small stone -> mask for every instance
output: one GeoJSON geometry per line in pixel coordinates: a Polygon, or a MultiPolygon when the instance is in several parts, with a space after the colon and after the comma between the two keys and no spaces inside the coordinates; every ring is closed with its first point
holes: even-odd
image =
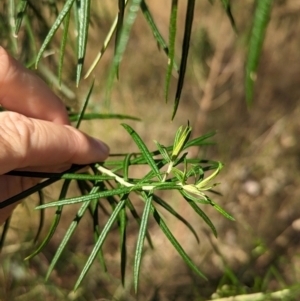
{"type": "Polygon", "coordinates": [[[300,218],[295,220],[294,220],[292,224],[293,229],[300,232],[300,218]]]}
{"type": "Polygon", "coordinates": [[[261,185],[256,181],[252,180],[249,180],[244,183],[243,187],[246,193],[252,196],[258,196],[261,192],[261,185]]]}

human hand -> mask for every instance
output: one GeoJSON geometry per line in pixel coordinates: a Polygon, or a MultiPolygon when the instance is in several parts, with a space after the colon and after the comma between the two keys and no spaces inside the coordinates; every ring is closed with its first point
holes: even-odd
{"type": "MultiPolygon", "coordinates": [[[[3,174],[16,169],[21,169],[35,171],[61,171],[66,169],[72,164],[86,164],[103,161],[107,158],[110,149],[102,142],[89,136],[70,126],[66,109],[60,100],[47,86],[41,79],[32,72],[24,67],[14,59],[0,46],[0,104],[8,111],[0,113],[0,142],[1,146],[0,153],[0,202],[5,200],[29,188],[37,183],[38,179],[9,176],[3,174]]],[[[10,216],[16,204],[0,209],[0,225],[10,216]]]]}

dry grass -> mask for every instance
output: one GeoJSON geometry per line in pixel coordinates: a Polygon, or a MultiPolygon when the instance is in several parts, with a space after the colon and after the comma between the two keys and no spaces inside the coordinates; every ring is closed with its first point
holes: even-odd
{"type": "MultiPolygon", "coordinates": [[[[299,233],[300,229],[299,184],[299,148],[300,110],[299,60],[300,7],[292,0],[279,2],[274,9],[260,65],[253,109],[248,111],[245,105],[243,90],[244,82],[245,33],[249,28],[249,18],[252,1],[242,2],[232,0],[238,27],[242,29],[239,37],[235,37],[216,2],[214,7],[201,3],[197,4],[196,20],[189,68],[179,112],[174,122],[169,122],[173,103],[163,104],[163,95],[166,57],[157,48],[145,21],[140,17],[133,30],[127,52],[120,70],[120,82],[114,87],[111,108],[114,112],[143,116],[143,122],[130,122],[151,148],[154,139],[166,144],[170,143],[177,127],[190,121],[197,135],[216,129],[218,133],[215,139],[218,145],[199,152],[204,156],[224,162],[225,166],[220,176],[222,197],[215,197],[215,201],[220,204],[236,218],[236,222],[229,222],[210,208],[206,208],[219,233],[219,239],[213,239],[206,226],[185,206],[181,200],[170,198],[176,208],[192,222],[200,236],[201,242],[198,246],[184,226],[172,219],[168,220],[171,228],[183,246],[208,277],[209,281],[204,282],[191,273],[156,227],[151,228],[156,250],[146,249],[142,267],[140,294],[136,298],[129,288],[122,289],[120,285],[118,240],[112,234],[109,241],[105,246],[105,254],[111,276],[106,276],[96,263],[82,287],[75,296],[69,292],[92,245],[92,239],[89,235],[91,226],[87,220],[83,220],[80,228],[50,282],[59,286],[55,289],[51,284],[43,284],[43,278],[50,260],[73,214],[67,211],[60,228],[45,251],[29,263],[23,263],[22,258],[27,254],[35,223],[30,224],[24,217],[24,209],[15,215],[2,260],[0,300],[129,300],[206,300],[223,284],[233,285],[236,293],[251,292],[261,289],[277,290],[299,282],[299,233]],[[199,54],[201,28],[207,28],[213,51],[202,61],[199,54]],[[237,283],[230,279],[228,271],[236,275],[237,283]]],[[[130,138],[116,121],[101,121],[83,124],[84,130],[106,141],[111,147],[112,152],[136,151],[130,138]]],[[[109,50],[98,67],[93,105],[98,112],[107,110],[101,102],[107,71],[113,50],[109,50]]],[[[88,55],[87,66],[99,49],[98,35],[102,36],[109,25],[108,19],[114,17],[110,15],[100,22],[102,30],[94,28],[91,33],[91,45],[88,55]]],[[[151,8],[163,33],[167,37],[167,9],[161,9],[160,1],[151,1],[151,8]]],[[[129,255],[133,252],[137,229],[133,224],[128,241],[129,255]]],[[[76,93],[81,97],[87,90],[84,84],[76,93]]],[[[57,189],[49,192],[52,198],[57,197],[57,189]]],[[[129,269],[128,276],[128,287],[132,283],[129,269]]],[[[197,149],[191,155],[196,155],[197,149]]]]}

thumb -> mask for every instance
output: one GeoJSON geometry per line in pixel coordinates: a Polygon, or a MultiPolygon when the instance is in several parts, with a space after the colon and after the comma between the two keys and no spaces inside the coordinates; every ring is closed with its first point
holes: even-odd
{"type": "Polygon", "coordinates": [[[109,149],[107,145],[101,141],[93,138],[70,126],[57,124],[47,121],[29,118],[17,113],[11,112],[4,112],[0,114],[0,142],[2,145],[0,152],[0,175],[15,169],[30,167],[52,167],[56,165],[71,164],[86,164],[104,161],[107,157],[109,153],[109,149]]]}

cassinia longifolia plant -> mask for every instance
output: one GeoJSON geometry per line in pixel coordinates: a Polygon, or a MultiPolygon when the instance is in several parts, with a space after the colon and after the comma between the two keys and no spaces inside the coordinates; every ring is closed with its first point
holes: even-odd
{"type": "MultiPolygon", "coordinates": [[[[144,241],[153,247],[147,227],[150,215],[188,266],[201,277],[205,277],[173,235],[160,213],[161,207],[185,224],[199,242],[197,234],[192,225],[173,208],[171,201],[162,199],[157,192],[164,190],[175,190],[195,212],[210,228],[216,237],[217,232],[212,222],[203,210],[205,204],[212,206],[228,219],[234,220],[232,216],[226,212],[212,200],[208,193],[216,193],[213,189],[217,184],[215,180],[223,165],[219,162],[197,158],[188,158],[188,150],[192,147],[201,147],[211,143],[208,139],[212,137],[212,133],[189,140],[192,129],[189,125],[180,128],[176,132],[173,145],[165,146],[155,140],[156,150],[151,151],[134,129],[123,122],[123,127],[139,149],[139,153],[132,153],[113,155],[105,162],[99,162],[90,166],[90,172],[79,173],[83,166],[73,166],[63,173],[9,172],[11,176],[21,175],[25,177],[39,177],[44,180],[39,184],[1,203],[1,208],[18,201],[36,192],[39,194],[40,204],[36,209],[40,210],[41,216],[37,237],[40,233],[44,218],[43,211],[50,207],[55,207],[56,211],[50,229],[40,245],[27,259],[31,258],[40,252],[47,244],[57,229],[64,206],[80,203],[81,206],[66,232],[51,262],[46,278],[50,275],[82,218],[86,214],[91,217],[94,232],[95,244],[83,268],[75,285],[75,290],[79,286],[96,258],[100,258],[101,263],[105,268],[105,261],[102,246],[113,225],[118,224],[120,236],[121,268],[122,282],[125,282],[126,256],[126,234],[127,224],[133,220],[139,228],[134,257],[134,287],[137,292],[144,241]],[[60,180],[64,181],[58,201],[45,203],[42,189],[60,180]],[[139,178],[134,178],[129,172],[129,166],[148,166],[151,170],[139,178]],[[104,207],[105,202],[111,207],[108,220],[101,230],[99,226],[99,212],[105,212],[104,207]],[[66,198],[71,181],[76,181],[81,193],[78,197],[66,198]],[[145,205],[141,217],[134,205],[133,198],[138,199],[145,205]]],[[[75,54],[77,58],[76,85],[80,86],[88,41],[88,33],[92,20],[91,5],[102,6],[101,2],[94,3],[90,0],[41,1],[5,0],[4,7],[6,11],[1,18],[6,21],[1,29],[10,32],[8,44],[12,53],[17,53],[18,47],[26,47],[25,57],[29,67],[34,66],[38,68],[39,64],[57,32],[61,30],[60,47],[57,63],[58,69],[56,80],[65,90],[62,77],[67,43],[71,43],[70,32],[76,41],[75,54]],[[49,26],[46,15],[50,13],[55,16],[53,23],[49,26]],[[16,37],[23,27],[23,38],[17,42],[16,37]],[[35,45],[40,45],[38,52],[35,45]],[[44,37],[42,41],[37,39],[44,37]]],[[[169,98],[171,75],[173,71],[178,73],[177,85],[171,119],[175,117],[181,97],[188,58],[196,0],[186,0],[186,11],[180,63],[175,62],[175,40],[177,32],[178,0],[172,0],[170,4],[169,35],[168,43],[162,36],[145,0],[117,0],[118,12],[110,28],[96,57],[84,77],[90,77],[108,47],[114,43],[114,55],[106,86],[106,96],[109,101],[114,81],[119,72],[119,68],[130,36],[130,32],[139,12],[146,20],[160,49],[165,52],[168,59],[165,86],[165,101],[169,98]]],[[[255,77],[273,0],[259,0],[256,5],[253,19],[252,32],[250,36],[246,66],[246,98],[249,106],[252,102],[255,77]]],[[[70,119],[79,127],[81,120],[91,120],[105,118],[130,119],[137,120],[137,118],[121,114],[101,114],[97,112],[85,113],[93,88],[93,83],[78,115],[70,112],[70,119]]],[[[218,5],[214,2],[220,2],[232,25],[234,31],[238,32],[231,10],[230,0],[210,0],[211,4],[218,5]]],[[[0,243],[2,248],[9,223],[8,219],[3,229],[0,243]]]]}

